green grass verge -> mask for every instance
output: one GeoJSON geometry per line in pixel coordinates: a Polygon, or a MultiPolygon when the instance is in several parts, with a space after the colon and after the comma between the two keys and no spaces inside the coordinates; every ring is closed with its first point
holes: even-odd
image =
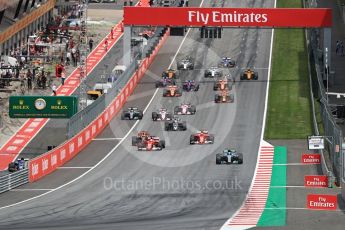
{"type": "MultiPolygon", "coordinates": [[[[286,187],[270,187],[268,197],[267,199],[265,209],[262,214],[258,222],[257,226],[259,227],[278,226],[282,226],[286,225],[286,187]]],[[[273,166],[271,179],[270,186],[286,186],[287,181],[286,166],[282,165],[280,166],[273,166]]],[[[276,164],[286,164],[287,160],[287,151],[286,147],[276,146],[274,149],[274,158],[273,163],[276,164]]]]}
{"type": "MultiPolygon", "coordinates": [[[[312,122],[309,89],[309,79],[307,50],[305,42],[305,35],[303,29],[275,29],[272,59],[271,79],[270,83],[267,120],[265,134],[265,139],[297,139],[304,138],[312,133],[312,122]]],[[[302,0],[277,0],[277,7],[302,7],[302,0]]]]}

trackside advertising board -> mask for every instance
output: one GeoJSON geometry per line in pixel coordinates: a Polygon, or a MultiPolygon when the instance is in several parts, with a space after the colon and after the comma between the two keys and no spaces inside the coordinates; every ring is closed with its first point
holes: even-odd
{"type": "Polygon", "coordinates": [[[304,178],[304,186],[307,187],[328,187],[328,177],[324,175],[306,175],[304,178]]]}
{"type": "Polygon", "coordinates": [[[74,96],[10,96],[9,103],[9,114],[11,118],[69,118],[78,112],[78,98],[74,96]]]}
{"type": "Polygon", "coordinates": [[[217,8],[167,7],[124,7],[124,25],[141,25],[164,26],[207,26],[230,27],[294,27],[298,28],[313,27],[332,27],[332,10],[323,8],[303,9],[305,8],[217,8]]]}
{"type": "Polygon", "coordinates": [[[337,196],[335,195],[312,194],[308,194],[307,197],[307,207],[308,209],[323,210],[336,210],[337,208],[337,196]]]}
{"type": "Polygon", "coordinates": [[[321,155],[319,154],[302,154],[301,159],[301,163],[304,164],[320,164],[321,162],[321,155]]]}

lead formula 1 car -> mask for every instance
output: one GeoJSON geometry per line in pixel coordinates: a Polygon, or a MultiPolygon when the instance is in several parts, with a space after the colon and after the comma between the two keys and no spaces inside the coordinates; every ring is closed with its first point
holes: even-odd
{"type": "Polygon", "coordinates": [[[220,153],[216,154],[216,164],[235,164],[235,163],[239,164],[243,164],[243,155],[242,153],[238,153],[236,150],[230,149],[224,149],[222,153],[220,153]]]}
{"type": "Polygon", "coordinates": [[[214,135],[208,133],[208,131],[204,130],[191,135],[190,138],[190,143],[191,145],[198,144],[213,144],[214,142],[214,135]]]}
{"type": "Polygon", "coordinates": [[[246,70],[242,72],[240,79],[241,80],[258,80],[258,73],[250,69],[246,69],[246,70]]]}

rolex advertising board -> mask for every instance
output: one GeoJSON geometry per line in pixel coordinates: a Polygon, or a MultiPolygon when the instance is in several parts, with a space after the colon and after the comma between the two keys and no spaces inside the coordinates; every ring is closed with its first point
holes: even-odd
{"type": "Polygon", "coordinates": [[[9,102],[9,116],[12,118],[69,118],[75,114],[78,110],[78,101],[77,97],[73,96],[11,96],[9,102]]]}

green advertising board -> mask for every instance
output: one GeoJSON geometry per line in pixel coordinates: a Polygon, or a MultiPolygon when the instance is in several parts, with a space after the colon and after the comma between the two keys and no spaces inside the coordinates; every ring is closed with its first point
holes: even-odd
{"type": "Polygon", "coordinates": [[[9,105],[9,116],[12,118],[69,118],[78,112],[78,101],[77,97],[73,96],[10,96],[9,105]]]}

